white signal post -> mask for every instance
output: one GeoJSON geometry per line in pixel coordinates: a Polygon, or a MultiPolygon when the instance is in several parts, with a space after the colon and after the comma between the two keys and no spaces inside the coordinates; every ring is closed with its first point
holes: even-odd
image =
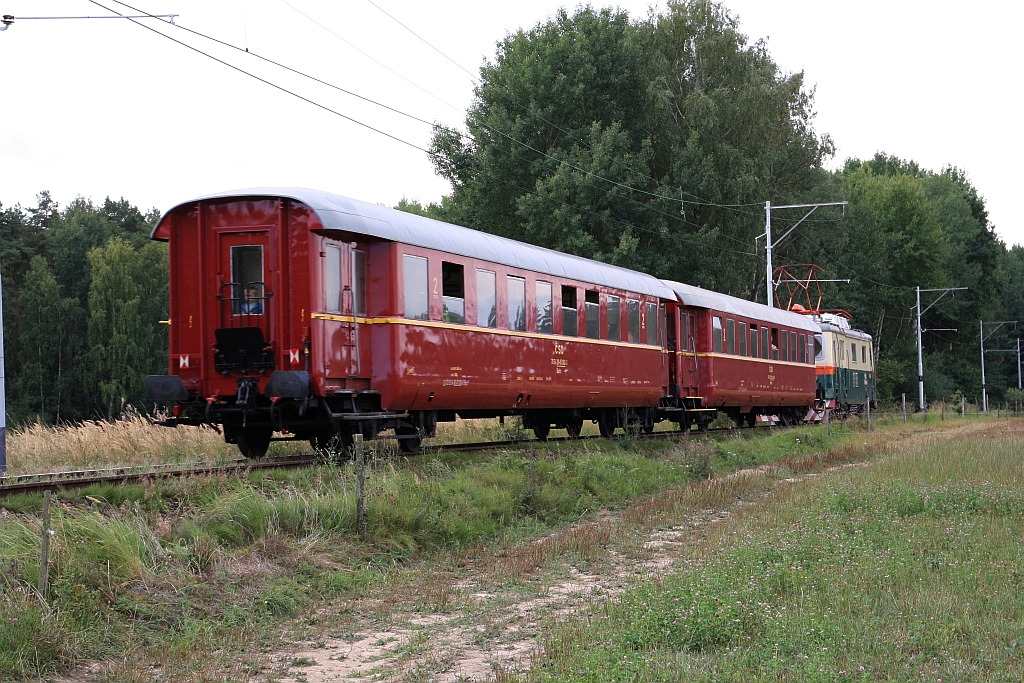
{"type": "MultiPolygon", "coordinates": [[[[933,328],[926,330],[922,328],[921,320],[922,315],[944,298],[946,294],[957,291],[967,290],[967,287],[953,287],[929,289],[923,289],[916,287],[917,331],[918,363],[919,395],[919,408],[922,412],[926,412],[923,371],[923,360],[922,333],[926,331],[951,331],[958,332],[957,328],[933,328]],[[921,305],[921,292],[943,292],[928,307],[922,310],[921,305]]],[[[956,298],[954,293],[951,298],[956,298]]]]}
{"type": "Polygon", "coordinates": [[[980,345],[981,368],[983,412],[988,412],[987,391],[985,372],[985,352],[994,353],[1007,352],[1012,353],[1016,351],[1018,360],[1018,388],[1021,388],[1020,349],[1020,342],[1018,337],[1016,349],[986,350],[984,346],[984,341],[990,337],[1004,325],[1009,324],[1016,326],[1018,321],[993,321],[986,324],[997,325],[987,336],[984,332],[985,321],[979,321],[980,335],[979,333],[980,345]]]}
{"type": "Polygon", "coordinates": [[[767,303],[768,307],[774,307],[774,289],[772,259],[773,249],[780,245],[791,233],[819,207],[828,206],[845,206],[849,203],[845,201],[837,202],[802,204],[772,206],[771,201],[765,201],[766,232],[757,238],[766,237],[766,257],[767,303]],[[773,242],[772,238],[771,225],[772,210],[791,209],[794,208],[807,208],[811,209],[781,237],[773,242]]]}

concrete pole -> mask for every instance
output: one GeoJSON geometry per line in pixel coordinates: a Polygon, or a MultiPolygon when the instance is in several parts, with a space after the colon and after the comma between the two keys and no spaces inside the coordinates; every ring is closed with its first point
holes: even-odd
{"type": "Polygon", "coordinates": [[[983,321],[979,321],[980,331],[981,368],[982,390],[982,410],[987,413],[988,411],[985,373],[984,350],[984,332],[983,321]]]}
{"type": "Polygon", "coordinates": [[[1021,365],[1020,348],[1020,339],[1018,336],[1017,341],[1017,345],[1016,352],[1017,350],[1018,372],[1018,390],[1022,389],[1021,365]]]}
{"type": "Polygon", "coordinates": [[[772,247],[771,220],[771,202],[767,200],[765,204],[766,214],[766,256],[767,272],[766,276],[768,289],[767,294],[768,301],[767,304],[770,308],[774,307],[773,275],[772,260],[772,247]]]}

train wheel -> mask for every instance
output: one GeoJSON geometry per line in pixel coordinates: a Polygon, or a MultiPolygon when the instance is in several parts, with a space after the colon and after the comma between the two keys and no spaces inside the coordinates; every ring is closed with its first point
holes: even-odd
{"type": "Polygon", "coordinates": [[[533,429],[535,435],[538,440],[543,441],[547,441],[550,430],[549,424],[544,426],[535,426],[533,429]]]}
{"type": "Polygon", "coordinates": [[[256,459],[264,457],[269,447],[273,431],[269,428],[253,427],[245,427],[238,430],[236,438],[239,449],[244,457],[251,459],[256,459]]]}
{"type": "Polygon", "coordinates": [[[419,430],[414,427],[397,427],[395,431],[398,442],[399,452],[407,454],[419,454],[421,451],[421,445],[422,441],[419,430]]]}
{"type": "Polygon", "coordinates": [[[655,410],[648,410],[643,413],[642,429],[645,434],[651,434],[654,432],[655,424],[655,410]]]}
{"type": "Polygon", "coordinates": [[[568,437],[572,439],[576,439],[580,436],[583,424],[582,419],[570,423],[565,426],[568,437]]]}

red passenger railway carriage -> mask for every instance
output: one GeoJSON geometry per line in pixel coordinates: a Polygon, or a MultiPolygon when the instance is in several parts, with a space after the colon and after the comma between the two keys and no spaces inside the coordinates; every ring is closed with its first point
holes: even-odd
{"type": "MultiPolygon", "coordinates": [[[[605,435],[633,420],[650,430],[660,409],[676,409],[669,396],[670,367],[665,320],[667,307],[677,308],[674,289],[655,277],[331,194],[307,189],[261,188],[202,197],[176,206],[160,219],[152,238],[170,243],[170,373],[148,378],[148,399],[174,404],[167,424],[221,424],[226,439],[251,457],[263,456],[275,431],[324,446],[334,437],[346,444],[356,432],[370,438],[392,428],[403,451],[416,451],[422,437],[433,435],[437,421],[518,414],[543,439],[553,426],[577,435],[585,419],[596,420],[605,435]]],[[[724,365],[718,365],[700,382],[683,383],[686,393],[710,388],[709,406],[726,394],[724,365]]]]}
{"type": "Polygon", "coordinates": [[[753,425],[757,415],[771,415],[788,424],[806,418],[815,401],[815,365],[812,336],[818,332],[817,326],[805,316],[677,282],[666,282],[675,295],[676,303],[669,305],[669,348],[675,351],[669,382],[673,397],[665,402],[686,409],[682,416],[684,427],[690,420],[699,424],[710,422],[718,411],[727,413],[738,423],[753,425]]]}

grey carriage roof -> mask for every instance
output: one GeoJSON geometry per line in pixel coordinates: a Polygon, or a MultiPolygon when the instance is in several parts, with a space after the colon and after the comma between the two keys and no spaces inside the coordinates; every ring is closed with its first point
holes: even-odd
{"type": "Polygon", "coordinates": [[[668,299],[675,299],[672,289],[653,276],[458,226],[409,213],[313,189],[284,187],[264,187],[238,190],[201,196],[177,205],[181,206],[205,200],[239,197],[281,197],[300,201],[314,211],[325,229],[346,231],[478,259],[522,269],[668,299]]]}
{"type": "Polygon", "coordinates": [[[678,282],[665,280],[665,282],[675,293],[682,304],[688,306],[711,309],[725,313],[729,313],[745,318],[758,320],[812,332],[819,332],[819,326],[807,316],[757,303],[678,282]]]}

